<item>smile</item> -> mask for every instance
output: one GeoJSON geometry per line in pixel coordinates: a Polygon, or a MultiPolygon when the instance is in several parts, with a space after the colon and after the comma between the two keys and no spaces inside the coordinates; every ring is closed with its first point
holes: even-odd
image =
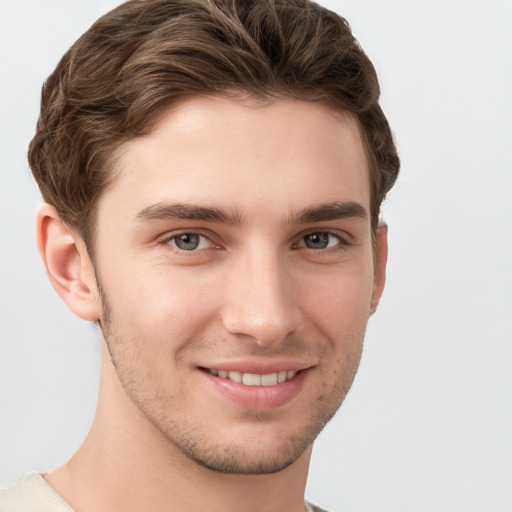
{"type": "MultiPolygon", "coordinates": [[[[208,386],[218,394],[246,410],[269,410],[283,406],[297,397],[300,393],[313,370],[313,366],[295,361],[278,361],[264,363],[246,360],[238,362],[222,362],[221,368],[199,366],[198,368],[208,386]]],[[[212,366],[219,364],[212,361],[212,366]]]]}
{"type": "Polygon", "coordinates": [[[294,378],[298,372],[293,370],[287,370],[266,374],[243,373],[238,371],[231,371],[212,369],[207,369],[210,374],[223,378],[225,378],[237,383],[241,383],[247,386],[272,386],[283,383],[294,378]]]}

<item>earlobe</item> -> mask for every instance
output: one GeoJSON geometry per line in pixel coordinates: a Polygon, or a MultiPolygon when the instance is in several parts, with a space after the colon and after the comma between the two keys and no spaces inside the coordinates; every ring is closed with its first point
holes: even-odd
{"type": "Polygon", "coordinates": [[[375,245],[374,266],[374,279],[371,306],[371,315],[375,312],[383,292],[386,280],[386,269],[388,253],[388,225],[381,221],[377,229],[375,245]]]}
{"type": "Polygon", "coordinates": [[[73,235],[62,221],[56,209],[52,206],[45,204],[40,209],[37,216],[37,244],[51,284],[66,304],[76,315],[85,320],[96,321],[100,318],[101,307],[96,282],[93,265],[87,253],[84,243],[78,235],[73,235]]]}

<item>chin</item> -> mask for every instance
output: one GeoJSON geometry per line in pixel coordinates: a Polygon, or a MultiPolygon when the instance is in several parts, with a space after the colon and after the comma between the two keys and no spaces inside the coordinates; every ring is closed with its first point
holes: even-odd
{"type": "Polygon", "coordinates": [[[257,447],[248,450],[247,446],[231,446],[217,447],[216,452],[204,453],[186,453],[186,455],[200,465],[210,470],[220,473],[238,475],[262,475],[278,473],[294,463],[304,452],[309,446],[299,445],[291,439],[276,449],[257,447]]]}
{"type": "Polygon", "coordinates": [[[204,429],[195,436],[190,434],[194,429],[188,430],[187,435],[176,438],[176,432],[169,431],[167,439],[192,461],[210,470],[221,473],[243,475],[261,475],[277,473],[285,469],[297,461],[305,452],[309,451],[314,441],[338,408],[338,403],[333,407],[316,415],[301,425],[296,423],[292,426],[264,424],[263,417],[266,413],[256,412],[246,413],[245,418],[247,422],[243,427],[230,429],[216,436],[205,434],[204,429]]]}

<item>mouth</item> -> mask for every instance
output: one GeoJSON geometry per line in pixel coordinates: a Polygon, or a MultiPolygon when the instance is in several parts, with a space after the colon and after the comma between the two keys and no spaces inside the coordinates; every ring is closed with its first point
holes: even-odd
{"type": "Polygon", "coordinates": [[[302,392],[310,378],[315,365],[294,361],[281,361],[265,362],[253,360],[240,360],[228,362],[213,363],[211,367],[201,366],[196,367],[204,377],[204,381],[215,394],[246,410],[267,410],[276,409],[295,400],[302,392]]]}
{"type": "Polygon", "coordinates": [[[229,380],[233,382],[247,386],[273,386],[284,383],[293,379],[301,370],[297,371],[293,370],[283,370],[276,372],[264,374],[250,373],[245,373],[234,370],[222,370],[211,368],[199,368],[203,371],[207,372],[216,377],[229,380]]]}

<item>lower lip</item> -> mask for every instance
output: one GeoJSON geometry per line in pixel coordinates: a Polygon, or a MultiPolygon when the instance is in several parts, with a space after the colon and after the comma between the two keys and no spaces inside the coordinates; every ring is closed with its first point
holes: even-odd
{"type": "Polygon", "coordinates": [[[248,386],[241,383],[237,383],[227,378],[223,378],[213,375],[206,371],[201,370],[200,372],[217,392],[243,408],[255,410],[264,410],[273,409],[282,406],[291,401],[299,394],[303,386],[310,369],[299,371],[293,378],[282,383],[270,386],[248,386]]]}

